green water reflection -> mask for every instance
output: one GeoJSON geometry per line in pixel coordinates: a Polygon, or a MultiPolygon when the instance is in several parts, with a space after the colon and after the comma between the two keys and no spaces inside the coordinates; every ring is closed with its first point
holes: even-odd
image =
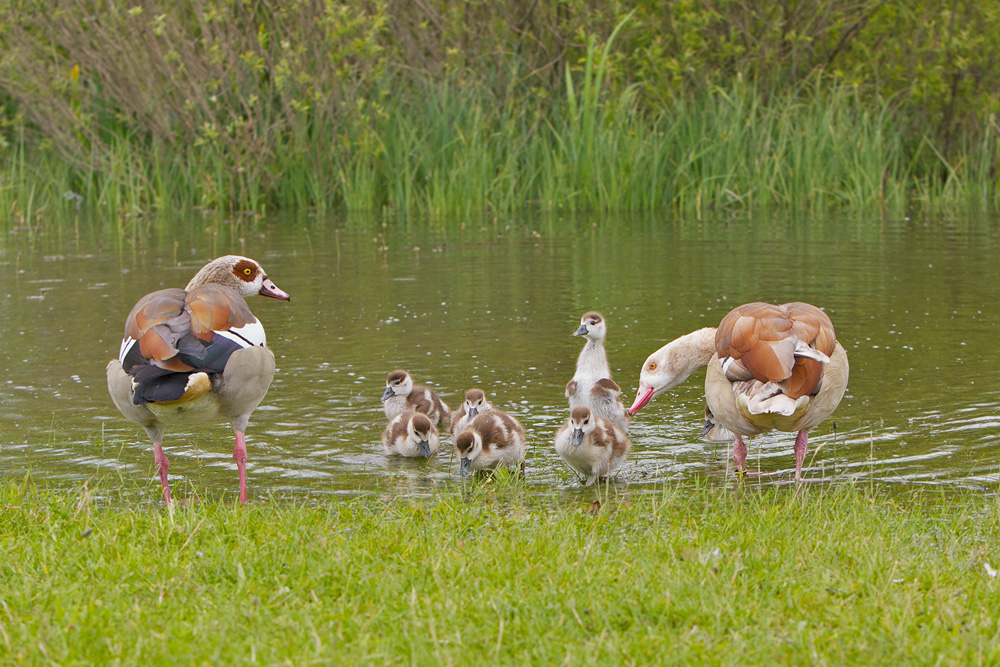
{"type": "MultiPolygon", "coordinates": [[[[507,221],[453,223],[284,218],[219,221],[142,218],[120,222],[74,221],[6,232],[0,248],[0,403],[0,475],[71,482],[111,473],[149,482],[150,494],[157,492],[150,445],[142,432],[118,415],[105,391],[104,365],[117,354],[124,318],[139,296],[161,287],[182,286],[209,258],[232,252],[254,256],[293,300],[286,304],[258,298],[249,303],[264,324],[279,365],[275,383],[248,428],[250,495],[302,496],[358,493],[391,486],[416,495],[459,484],[449,450],[429,461],[387,461],[377,445],[385,421],[379,401],[386,373],[399,366],[436,388],[454,408],[467,388],[478,385],[525,424],[530,438],[526,483],[532,488],[578,486],[553,453],[552,436],[567,413],[563,390],[582,342],[572,335],[584,310],[599,309],[609,321],[608,351],[615,377],[631,400],[644,357],[669,339],[702,326],[714,325],[730,307],[746,301],[807,301],[826,307],[851,358],[852,377],[847,395],[832,419],[815,430],[805,476],[812,480],[869,480],[994,488],[1000,472],[1000,393],[996,381],[1000,228],[995,220],[963,221],[756,219],[675,220],[668,218],[531,216],[507,221]]],[[[634,454],[621,475],[618,488],[641,490],[728,474],[726,450],[700,440],[703,372],[643,410],[633,422],[634,454]]],[[[222,424],[168,432],[164,442],[176,476],[199,488],[232,491],[236,486],[230,430],[222,424]]],[[[791,480],[792,436],[778,433],[754,440],[750,466],[783,483],[791,480]]]]}

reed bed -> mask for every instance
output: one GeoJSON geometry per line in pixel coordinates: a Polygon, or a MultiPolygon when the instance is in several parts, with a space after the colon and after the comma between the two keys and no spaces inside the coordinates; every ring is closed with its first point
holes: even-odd
{"type": "Polygon", "coordinates": [[[376,117],[345,124],[339,137],[319,120],[261,158],[260,175],[235,170],[225,154],[202,148],[179,154],[177,149],[147,149],[124,140],[112,145],[100,171],[84,172],[50,153],[34,151],[19,140],[0,173],[0,207],[22,223],[41,213],[90,206],[131,214],[196,207],[261,212],[271,208],[370,211],[450,217],[507,214],[526,209],[608,211],[672,210],[695,215],[711,210],[780,209],[813,213],[840,211],[899,214],[938,206],[990,211],[998,205],[994,168],[998,127],[992,124],[985,141],[966,146],[963,159],[952,165],[930,139],[907,143],[897,118],[886,104],[872,105],[845,88],[798,91],[766,96],[748,84],[707,91],[691,100],[680,100],[652,114],[639,108],[630,90],[611,100],[601,99],[595,83],[579,85],[567,78],[565,99],[552,110],[528,109],[496,100],[487,87],[427,84],[402,99],[390,98],[376,117]]]}

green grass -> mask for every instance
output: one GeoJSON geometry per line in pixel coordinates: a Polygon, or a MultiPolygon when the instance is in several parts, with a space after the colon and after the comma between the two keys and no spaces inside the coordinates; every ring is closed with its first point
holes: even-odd
{"type": "Polygon", "coordinates": [[[579,664],[850,664],[988,664],[1000,661],[998,580],[988,572],[1000,564],[1000,501],[983,495],[884,492],[854,487],[779,489],[705,487],[668,488],[649,496],[539,497],[507,483],[421,501],[381,496],[303,505],[274,501],[240,507],[208,501],[169,510],[102,487],[57,493],[7,481],[0,489],[0,658],[3,664],[579,664]]]}

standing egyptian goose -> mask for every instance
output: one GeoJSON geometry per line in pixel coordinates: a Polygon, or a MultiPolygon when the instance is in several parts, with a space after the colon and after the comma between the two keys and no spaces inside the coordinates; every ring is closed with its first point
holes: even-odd
{"type": "Polygon", "coordinates": [[[451,414],[448,407],[433,390],[428,387],[420,385],[414,385],[412,379],[406,371],[397,370],[388,374],[386,381],[386,387],[381,399],[386,416],[390,420],[403,413],[411,410],[426,414],[435,425],[440,425],[448,420],[451,414]]]}
{"type": "Polygon", "coordinates": [[[438,431],[425,414],[414,411],[407,411],[393,418],[388,424],[382,435],[383,451],[388,456],[396,455],[406,457],[415,457],[420,456],[428,458],[438,450],[440,441],[438,431]]]}
{"type": "Polygon", "coordinates": [[[734,440],[735,436],[733,433],[720,424],[706,403],[705,410],[705,421],[700,435],[706,440],[712,442],[730,442],[734,440]]]}
{"type": "Polygon", "coordinates": [[[588,407],[595,414],[603,419],[611,421],[624,432],[628,434],[630,414],[626,410],[621,399],[621,389],[611,378],[610,369],[604,345],[606,334],[606,324],[602,315],[596,312],[588,312],[582,316],[580,326],[573,334],[586,337],[586,342],[578,358],[575,374],[572,379],[566,386],[565,394],[569,400],[570,410],[580,407],[588,407]]]}
{"type": "Polygon", "coordinates": [[[468,424],[479,414],[493,409],[492,405],[486,397],[483,391],[477,388],[467,390],[461,407],[452,415],[451,420],[450,432],[453,436],[463,431],[468,424]]]}
{"type": "Polygon", "coordinates": [[[460,472],[462,476],[468,475],[470,471],[493,469],[500,466],[513,467],[521,465],[525,452],[526,442],[524,429],[518,420],[506,413],[495,408],[487,412],[477,415],[462,432],[455,437],[455,446],[460,459],[460,472]]]}
{"type": "Polygon", "coordinates": [[[271,383],[275,368],[274,355],[267,347],[263,326],[246,305],[245,296],[259,295],[287,301],[291,298],[271,281],[256,260],[230,254],[214,260],[201,269],[183,290],[174,288],[155,291],[139,299],[127,318],[119,358],[109,362],[106,369],[109,392],[117,408],[127,419],[143,427],[153,444],[154,455],[166,503],[171,500],[168,482],[168,460],[161,447],[165,425],[198,423],[225,419],[231,423],[235,436],[234,458],[238,467],[241,503],[247,502],[245,467],[246,455],[245,432],[251,412],[261,403],[271,383]]]}
{"type": "Polygon", "coordinates": [[[608,477],[625,461],[631,445],[627,435],[612,422],[593,415],[588,407],[578,407],[572,410],[570,418],[557,432],[555,438],[555,449],[562,459],[579,475],[586,478],[586,486],[594,484],[600,477],[608,477]]]}
{"type": "Polygon", "coordinates": [[[734,434],[734,459],[738,473],[745,471],[746,447],[742,438],[773,430],[797,433],[794,448],[796,459],[795,480],[799,481],[807,446],[808,432],[833,413],[846,391],[849,373],[847,354],[836,338],[832,322],[824,312],[809,304],[797,302],[780,305],[750,303],[737,307],[724,317],[718,328],[701,329],[674,340],[649,356],[642,367],[636,400],[628,412],[633,415],[655,396],[678,385],[700,367],[707,366],[705,388],[708,407],[716,422],[734,434]]]}

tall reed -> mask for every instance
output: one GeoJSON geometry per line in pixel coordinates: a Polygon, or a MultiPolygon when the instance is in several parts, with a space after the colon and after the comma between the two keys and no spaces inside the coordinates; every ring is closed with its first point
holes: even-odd
{"type": "Polygon", "coordinates": [[[793,91],[763,91],[743,81],[672,101],[656,109],[642,108],[632,87],[613,94],[600,84],[607,53],[592,42],[581,73],[567,72],[561,98],[547,102],[497,93],[489,86],[450,79],[444,82],[416,81],[394,88],[394,79],[385,79],[382,90],[395,90],[374,108],[350,111],[335,119],[316,111],[276,139],[267,153],[236,169],[223,145],[179,146],[148,144],[127,135],[111,135],[104,155],[82,168],[62,161],[53,147],[32,147],[21,138],[9,145],[0,168],[0,206],[19,220],[39,209],[71,209],[79,201],[67,193],[79,193],[87,207],[105,207],[125,213],[200,207],[229,211],[298,208],[373,210],[452,217],[510,213],[526,207],[615,211],[670,209],[697,214],[712,209],[784,208],[813,212],[842,210],[902,213],[915,206],[958,205],[989,211],[997,207],[998,124],[991,118],[982,141],[962,144],[962,159],[947,161],[933,139],[906,140],[900,113],[886,101],[864,99],[854,88],[813,81],[793,91]]]}

